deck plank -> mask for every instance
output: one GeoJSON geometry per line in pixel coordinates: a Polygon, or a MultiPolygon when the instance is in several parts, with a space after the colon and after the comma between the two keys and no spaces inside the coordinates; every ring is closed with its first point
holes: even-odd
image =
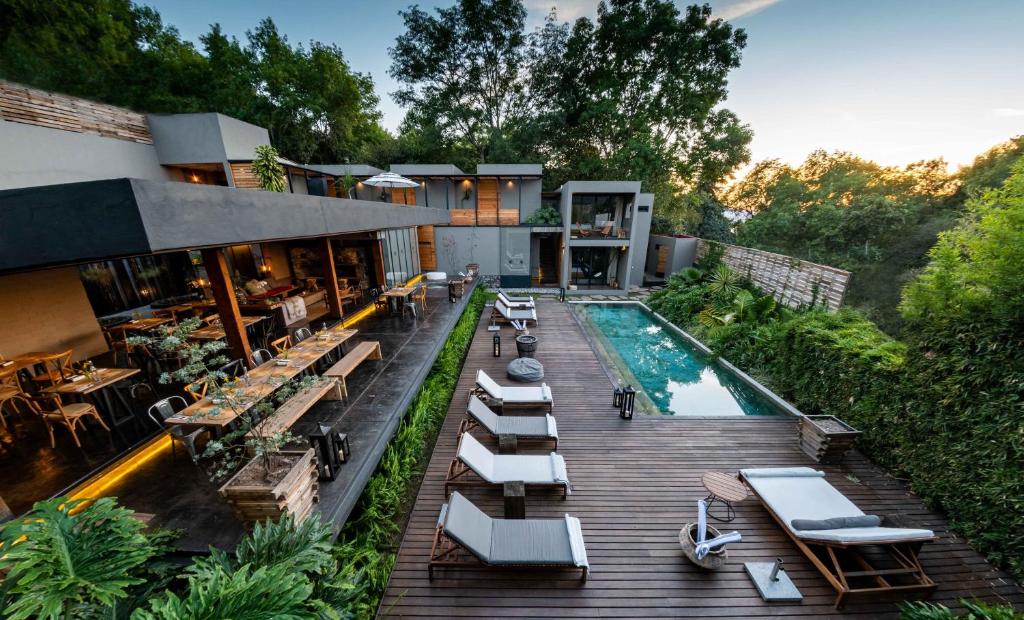
{"type": "MultiPolygon", "coordinates": [[[[841,613],[833,610],[834,592],[752,497],[737,505],[737,520],[722,527],[741,531],[745,541],[731,547],[728,567],[714,574],[702,573],[683,558],[676,539],[681,525],[694,519],[696,501],[705,495],[700,475],[708,470],[734,471],[746,467],[797,466],[815,465],[798,449],[796,421],[790,418],[685,419],[637,416],[631,421],[620,420],[611,405],[611,382],[566,304],[538,300],[540,324],[530,332],[539,337],[537,357],[545,366],[545,382],[552,388],[560,437],[559,452],[565,457],[575,492],[565,501],[555,494],[530,493],[527,497],[527,517],[559,517],[567,512],[581,519],[591,567],[590,579],[581,586],[577,573],[478,570],[440,571],[430,583],[426,569],[437,513],[443,501],[443,477],[456,448],[456,429],[464,414],[476,369],[483,368],[494,378],[503,378],[506,364],[516,356],[509,327],[502,328],[502,358],[493,358],[486,319],[482,318],[411,515],[379,614],[388,617],[594,617],[639,618],[694,616],[724,618],[792,616],[807,617],[897,617],[892,603],[850,603],[841,613]],[[765,604],[742,570],[743,561],[768,561],[781,556],[791,577],[805,597],[802,604],[765,604]]],[[[925,569],[940,586],[932,599],[954,608],[960,596],[1024,606],[1024,594],[1007,574],[993,569],[959,537],[950,534],[945,520],[856,452],[841,466],[825,466],[829,481],[868,513],[899,516],[939,534],[941,540],[925,547],[921,555],[925,569]]],[[[463,493],[493,517],[502,515],[502,492],[472,489],[463,493]]]]}

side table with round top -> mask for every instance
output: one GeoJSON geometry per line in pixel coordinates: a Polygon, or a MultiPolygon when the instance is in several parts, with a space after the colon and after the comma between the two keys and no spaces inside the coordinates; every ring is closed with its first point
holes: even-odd
{"type": "Polygon", "coordinates": [[[721,522],[732,522],[736,516],[733,503],[743,501],[748,495],[746,486],[736,475],[725,472],[711,471],[703,474],[702,483],[709,494],[705,499],[707,510],[707,515],[711,518],[721,522]],[[711,507],[717,500],[726,506],[726,514],[724,518],[711,515],[711,507]]]}

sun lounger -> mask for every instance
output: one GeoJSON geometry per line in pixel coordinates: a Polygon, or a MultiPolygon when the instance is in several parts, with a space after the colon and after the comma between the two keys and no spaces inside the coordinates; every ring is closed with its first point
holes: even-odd
{"type": "Polygon", "coordinates": [[[558,436],[555,418],[549,414],[543,416],[498,416],[484,403],[475,395],[471,395],[467,412],[467,417],[460,426],[459,434],[480,427],[493,437],[507,435],[515,436],[517,440],[553,440],[555,450],[558,444],[558,436]]]}
{"type": "Polygon", "coordinates": [[[514,309],[531,308],[535,308],[535,303],[532,297],[512,297],[508,295],[500,288],[498,294],[498,299],[502,301],[507,306],[514,309]]]}
{"type": "Polygon", "coordinates": [[[464,433],[460,438],[457,454],[449,468],[445,483],[445,495],[449,493],[449,487],[467,485],[502,485],[507,482],[523,482],[526,487],[552,488],[562,491],[563,499],[572,492],[564,459],[555,452],[545,455],[495,455],[469,433],[464,433]],[[477,480],[470,474],[475,474],[477,480]]]}
{"type": "Polygon", "coordinates": [[[740,474],[769,512],[794,542],[837,591],[836,607],[840,608],[848,597],[858,595],[874,600],[884,595],[929,595],[937,585],[926,575],[917,555],[923,543],[935,540],[934,532],[924,529],[879,526],[881,519],[864,513],[841,493],[825,480],[823,472],[804,467],[741,470],[740,474]],[[868,548],[885,551],[891,559],[888,567],[876,567],[878,553],[867,558],[863,552],[868,548]]]}
{"type": "Polygon", "coordinates": [[[495,305],[492,311],[491,319],[495,321],[509,322],[515,320],[537,322],[536,308],[510,307],[499,298],[496,300],[495,305]]]}
{"type": "Polygon", "coordinates": [[[469,394],[478,396],[489,407],[503,410],[511,408],[544,408],[550,413],[553,409],[553,398],[550,388],[545,384],[538,386],[500,386],[481,369],[477,372],[476,387],[469,394]]]}
{"type": "Polygon", "coordinates": [[[436,567],[466,567],[483,566],[499,568],[559,568],[582,569],[581,580],[585,582],[590,571],[579,519],[566,515],[561,519],[496,519],[488,516],[458,492],[454,492],[441,510],[435,533],[427,575],[432,579],[436,567]]]}

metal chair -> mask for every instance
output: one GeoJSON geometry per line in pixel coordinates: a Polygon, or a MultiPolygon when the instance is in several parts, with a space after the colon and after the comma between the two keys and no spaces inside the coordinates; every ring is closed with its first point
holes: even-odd
{"type": "Polygon", "coordinates": [[[307,327],[303,327],[298,329],[294,331],[293,338],[295,343],[301,342],[311,337],[312,337],[312,331],[307,327]]]}
{"type": "Polygon", "coordinates": [[[31,397],[37,406],[37,410],[46,425],[51,441],[51,447],[56,448],[53,426],[57,424],[63,424],[70,432],[77,447],[81,448],[81,443],[77,435],[77,429],[80,423],[84,426],[84,418],[90,417],[100,424],[103,429],[110,433],[111,431],[93,405],[88,403],[74,403],[64,404],[59,394],[52,393],[31,397]]]}
{"type": "MultiPolygon", "coordinates": [[[[165,420],[188,406],[187,401],[180,396],[172,396],[159,400],[148,408],[148,415],[158,427],[165,427],[165,420]],[[180,409],[174,409],[173,402],[180,402],[180,409]]],[[[168,430],[172,440],[172,459],[176,460],[176,451],[175,444],[180,442],[194,461],[198,459],[196,441],[206,430],[201,428],[187,433],[183,426],[171,425],[168,430]]]]}
{"type": "Polygon", "coordinates": [[[251,355],[251,360],[254,366],[259,366],[268,362],[273,359],[274,355],[266,349],[261,348],[253,351],[251,355]]]}

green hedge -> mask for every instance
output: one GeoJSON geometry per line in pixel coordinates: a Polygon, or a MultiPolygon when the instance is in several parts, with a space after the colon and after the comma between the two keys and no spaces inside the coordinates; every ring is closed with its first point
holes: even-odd
{"type": "MultiPolygon", "coordinates": [[[[756,377],[807,414],[833,414],[863,431],[859,447],[875,462],[910,481],[915,492],[947,513],[951,524],[994,563],[1008,567],[1020,579],[1024,574],[1024,434],[1021,417],[1013,412],[1020,406],[1020,382],[1012,370],[1012,356],[1020,354],[984,340],[970,351],[921,350],[890,338],[855,310],[832,313],[817,309],[786,312],[771,322],[757,324],[737,323],[708,329],[696,322],[702,300],[710,299],[706,283],[689,284],[675,277],[666,289],[648,299],[652,308],[703,340],[713,350],[756,377]],[[1002,373],[990,371],[1001,364],[981,363],[983,356],[991,357],[995,350],[1003,356],[1002,373]]],[[[964,333],[961,341],[971,342],[972,335],[964,333]]]]}
{"type": "Polygon", "coordinates": [[[361,593],[351,604],[349,611],[354,617],[370,617],[375,614],[394,564],[403,520],[410,510],[418,488],[418,482],[430,455],[432,443],[445,417],[487,296],[479,286],[474,292],[462,316],[449,336],[431,370],[411,404],[402,423],[386,449],[377,470],[368,483],[351,518],[344,526],[336,548],[336,555],[343,564],[342,570],[362,585],[361,593]]]}

